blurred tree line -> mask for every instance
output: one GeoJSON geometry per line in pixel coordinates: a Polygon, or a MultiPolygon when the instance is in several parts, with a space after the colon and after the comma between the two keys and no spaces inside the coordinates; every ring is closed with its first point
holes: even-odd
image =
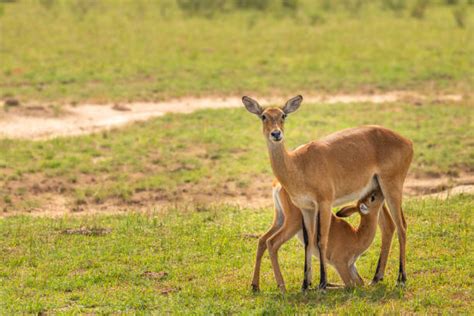
{"type": "Polygon", "coordinates": [[[406,16],[418,19],[423,19],[430,8],[437,6],[448,6],[452,8],[453,17],[460,28],[465,26],[469,6],[474,5],[474,0],[132,0],[0,0],[0,16],[4,13],[3,6],[13,4],[17,2],[29,2],[33,5],[39,5],[47,10],[69,9],[79,16],[84,15],[91,11],[98,10],[106,10],[109,6],[134,5],[140,10],[146,10],[156,6],[164,17],[168,17],[178,13],[185,17],[201,17],[211,19],[217,16],[238,11],[253,11],[257,13],[297,16],[299,14],[307,15],[313,23],[324,22],[323,14],[333,12],[345,12],[355,16],[364,9],[370,7],[394,12],[398,17],[406,16]]]}

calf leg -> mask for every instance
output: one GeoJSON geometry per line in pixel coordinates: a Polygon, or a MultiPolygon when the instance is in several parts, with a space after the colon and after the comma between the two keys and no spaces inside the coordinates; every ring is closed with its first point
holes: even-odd
{"type": "Polygon", "coordinates": [[[347,287],[351,287],[355,285],[355,281],[354,281],[349,269],[349,268],[346,263],[340,263],[335,265],[336,270],[343,281],[346,288],[347,287]]]}
{"type": "Polygon", "coordinates": [[[274,221],[274,223],[270,229],[263,235],[259,238],[254,269],[252,282],[251,287],[252,285],[252,290],[255,292],[259,291],[260,270],[261,264],[261,260],[264,253],[267,248],[266,242],[279,228],[277,221],[274,221]]]}
{"type": "Polygon", "coordinates": [[[355,265],[356,264],[352,264],[349,269],[353,280],[355,284],[359,286],[363,286],[364,284],[364,282],[362,278],[359,274],[355,265]]]}
{"type": "Polygon", "coordinates": [[[290,221],[285,218],[285,220],[282,227],[273,235],[266,242],[270,257],[272,266],[277,284],[281,291],[284,293],[286,292],[285,284],[281,272],[278,261],[278,251],[281,246],[287,241],[293,237],[301,228],[301,221],[290,221]]]}

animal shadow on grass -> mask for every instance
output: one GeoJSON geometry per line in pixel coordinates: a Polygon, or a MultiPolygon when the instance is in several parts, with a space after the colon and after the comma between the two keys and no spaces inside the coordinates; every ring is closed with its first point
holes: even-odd
{"type": "Polygon", "coordinates": [[[319,307],[322,303],[328,307],[334,307],[351,300],[358,299],[368,300],[372,302],[386,302],[392,300],[399,300],[404,298],[404,289],[396,287],[391,287],[384,284],[379,284],[375,286],[370,286],[350,288],[332,288],[322,292],[317,289],[311,290],[306,293],[297,292],[289,293],[282,297],[281,294],[275,294],[275,298],[280,297],[290,304],[301,305],[319,307]]]}

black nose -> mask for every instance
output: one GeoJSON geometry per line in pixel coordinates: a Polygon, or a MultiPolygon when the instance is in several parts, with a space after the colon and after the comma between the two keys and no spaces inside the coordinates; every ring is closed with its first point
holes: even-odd
{"type": "Polygon", "coordinates": [[[273,131],[271,132],[271,136],[276,139],[280,139],[281,135],[281,131],[277,130],[275,131],[273,131]]]}

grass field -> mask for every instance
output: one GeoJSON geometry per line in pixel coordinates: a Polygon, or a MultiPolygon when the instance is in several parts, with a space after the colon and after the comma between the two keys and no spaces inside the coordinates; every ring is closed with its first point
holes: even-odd
{"type": "MultiPolygon", "coordinates": [[[[395,237],[385,281],[375,286],[300,293],[303,270],[303,249],[294,239],[284,246],[279,256],[289,293],[283,297],[276,287],[267,254],[262,265],[262,292],[255,294],[249,290],[258,236],[271,224],[273,210],[255,205],[269,205],[272,174],[259,120],[242,108],[203,110],[188,114],[168,114],[152,120],[94,134],[37,141],[0,138],[0,315],[21,314],[254,314],[470,314],[474,308],[474,245],[474,195],[457,195],[446,200],[405,198],[404,207],[408,224],[407,255],[408,284],[405,289],[394,286],[398,269],[398,244],[395,237]]],[[[439,177],[453,182],[435,189],[442,190],[474,171],[474,2],[470,0],[379,0],[375,1],[277,0],[133,0],[0,0],[0,100],[20,101],[15,110],[6,105],[0,112],[0,130],[3,120],[25,118],[31,105],[54,113],[56,120],[69,115],[61,106],[67,103],[149,101],[179,97],[243,95],[291,97],[296,94],[369,93],[404,90],[427,96],[389,103],[305,104],[287,119],[285,136],[289,149],[341,129],[373,123],[393,129],[414,142],[415,157],[409,172],[409,180],[436,181],[439,177]],[[461,95],[461,101],[441,101],[440,94],[461,95]],[[18,115],[2,115],[10,110],[18,115]]],[[[380,235],[358,264],[359,273],[368,281],[374,274],[380,245],[380,235]]],[[[341,283],[332,269],[328,280],[341,283]]],[[[349,219],[357,225],[358,215],[349,219]]]]}
{"type": "MultiPolygon", "coordinates": [[[[166,201],[180,201],[191,198],[201,202],[218,199],[229,194],[240,195],[268,196],[272,176],[264,139],[261,133],[261,122],[242,107],[237,109],[206,110],[187,115],[179,114],[169,115],[122,129],[85,136],[64,138],[38,142],[1,139],[0,147],[0,181],[4,198],[0,205],[5,211],[34,209],[42,206],[41,194],[52,193],[70,199],[70,210],[85,204],[100,204],[112,200],[127,204],[166,201]]],[[[288,147],[292,148],[344,128],[367,124],[379,124],[395,130],[414,141],[415,147],[415,156],[410,176],[436,176],[442,174],[456,175],[463,172],[473,172],[474,164],[473,145],[474,134],[472,102],[461,103],[443,104],[429,103],[418,105],[400,103],[377,105],[371,104],[303,105],[300,111],[291,115],[286,125],[288,147]]]]}
{"type": "Polygon", "coordinates": [[[225,14],[219,13],[210,18],[186,15],[177,9],[174,1],[28,1],[1,4],[0,29],[2,33],[0,55],[0,97],[14,96],[24,100],[59,102],[151,100],[188,95],[231,94],[257,92],[262,95],[272,93],[293,93],[297,90],[314,92],[394,90],[424,90],[434,94],[440,91],[470,93],[474,84],[474,38],[474,5],[452,6],[430,4],[422,18],[413,18],[410,13],[417,1],[399,1],[406,4],[406,8],[396,11],[385,9],[380,5],[391,1],[372,2],[359,8],[357,4],[365,1],[344,1],[350,6],[346,9],[325,7],[332,4],[328,1],[301,1],[298,10],[235,10],[225,14]],[[464,27],[459,27],[452,15],[457,10],[463,18],[464,27]]]}
{"type": "MultiPolygon", "coordinates": [[[[324,294],[316,291],[306,295],[299,293],[303,272],[303,249],[294,239],[283,247],[279,256],[290,293],[283,298],[275,285],[267,254],[264,258],[262,269],[262,293],[251,294],[250,285],[257,239],[248,237],[264,231],[271,222],[273,212],[269,209],[242,209],[226,206],[202,209],[198,212],[185,212],[173,209],[166,212],[112,216],[41,218],[22,216],[0,219],[0,313],[82,313],[144,312],[184,314],[258,314],[331,313],[357,314],[364,313],[388,313],[469,314],[473,311],[474,249],[472,242],[474,235],[473,209],[474,203],[472,196],[460,196],[441,202],[434,200],[410,200],[404,204],[408,223],[408,283],[405,289],[394,287],[398,268],[396,246],[392,250],[385,281],[378,285],[348,290],[331,290],[324,294]]],[[[358,263],[359,272],[367,281],[373,276],[379,251],[379,236],[376,241],[358,263]]],[[[329,276],[331,281],[341,283],[332,269],[329,276]]]]}

